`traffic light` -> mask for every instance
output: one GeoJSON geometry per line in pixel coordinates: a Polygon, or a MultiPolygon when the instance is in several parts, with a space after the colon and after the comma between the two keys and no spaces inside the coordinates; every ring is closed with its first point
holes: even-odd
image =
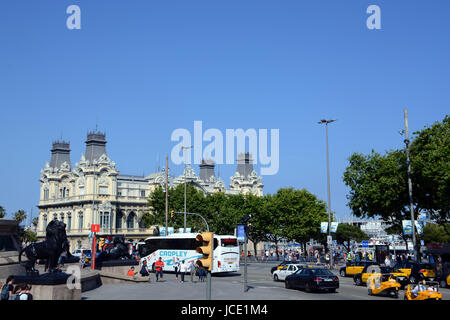
{"type": "Polygon", "coordinates": [[[171,218],[174,218],[174,214],[175,214],[173,209],[171,212],[171,218]]]}
{"type": "Polygon", "coordinates": [[[203,254],[203,257],[196,262],[197,265],[202,266],[207,270],[210,271],[212,270],[213,262],[213,245],[214,241],[212,232],[204,232],[196,236],[196,241],[201,242],[203,242],[201,246],[196,248],[196,252],[199,253],[203,254]]]}
{"type": "Polygon", "coordinates": [[[100,238],[98,243],[99,245],[100,250],[102,250],[103,247],[105,243],[105,238],[100,238]]]}

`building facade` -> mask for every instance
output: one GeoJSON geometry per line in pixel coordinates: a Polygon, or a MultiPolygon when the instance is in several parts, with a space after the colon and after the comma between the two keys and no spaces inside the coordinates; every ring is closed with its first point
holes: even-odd
{"type": "MultiPolygon", "coordinates": [[[[106,150],[106,134],[98,132],[91,132],[87,134],[85,153],[73,168],[71,163],[69,142],[57,141],[53,143],[51,151],[51,159],[41,171],[40,182],[39,223],[37,229],[38,239],[44,238],[47,225],[52,219],[57,219],[66,223],[67,234],[71,245],[71,250],[78,248],[90,248],[91,242],[89,235],[92,224],[100,224],[100,230],[99,235],[122,235],[129,239],[137,241],[154,234],[155,226],[146,229],[142,223],[142,217],[147,212],[151,213],[147,199],[151,192],[159,186],[165,187],[165,172],[158,172],[146,176],[122,175],[117,169],[115,164],[108,156],[106,150]]],[[[205,193],[222,192],[226,194],[251,193],[262,196],[263,192],[262,180],[253,169],[253,163],[249,154],[239,154],[236,174],[231,179],[231,184],[228,190],[222,179],[216,178],[214,162],[205,159],[200,165],[200,173],[198,177],[190,165],[185,166],[183,174],[176,178],[169,175],[169,187],[187,182],[205,193]]]]}

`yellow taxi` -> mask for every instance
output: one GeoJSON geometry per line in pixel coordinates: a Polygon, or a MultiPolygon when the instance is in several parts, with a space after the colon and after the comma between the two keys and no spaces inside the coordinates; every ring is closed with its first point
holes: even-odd
{"type": "Polygon", "coordinates": [[[340,271],[340,275],[343,277],[350,277],[355,275],[361,273],[366,266],[373,265],[378,265],[378,263],[374,261],[359,261],[357,262],[355,261],[350,263],[346,266],[341,268],[340,271]]]}
{"type": "Polygon", "coordinates": [[[428,281],[432,281],[437,280],[435,271],[432,265],[428,263],[421,263],[410,261],[405,262],[396,265],[395,268],[398,269],[408,275],[409,279],[411,283],[417,283],[424,280],[428,281]]]}
{"type": "Polygon", "coordinates": [[[368,280],[375,275],[378,277],[382,275],[380,274],[385,274],[389,275],[400,284],[400,287],[403,288],[409,283],[408,275],[405,273],[397,269],[391,267],[375,265],[366,266],[361,273],[354,275],[354,281],[356,285],[362,285],[367,284],[368,280]]]}

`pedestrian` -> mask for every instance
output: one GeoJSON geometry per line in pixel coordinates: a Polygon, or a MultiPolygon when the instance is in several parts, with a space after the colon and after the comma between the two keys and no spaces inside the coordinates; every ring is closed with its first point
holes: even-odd
{"type": "Polygon", "coordinates": [[[30,284],[24,284],[21,289],[20,295],[19,293],[17,297],[16,295],[16,300],[33,300],[33,296],[30,292],[32,287],[30,284]]]}
{"type": "Polygon", "coordinates": [[[161,257],[159,257],[158,262],[157,260],[155,264],[156,276],[156,280],[158,283],[159,279],[160,277],[162,282],[163,277],[163,274],[164,262],[163,262],[161,257]]]}
{"type": "Polygon", "coordinates": [[[181,282],[184,283],[184,278],[187,271],[187,263],[186,265],[184,259],[181,263],[180,267],[181,275],[181,282]]]}
{"type": "Polygon", "coordinates": [[[141,276],[145,277],[147,276],[149,277],[148,282],[151,282],[150,272],[148,268],[147,261],[145,260],[143,260],[142,266],[140,272],[141,276]]]}
{"type": "Polygon", "coordinates": [[[179,258],[175,258],[174,256],[174,262],[175,260],[174,264],[175,276],[175,280],[178,280],[178,276],[180,269],[180,265],[179,258]]]}
{"type": "Polygon", "coordinates": [[[24,291],[26,287],[26,284],[24,283],[20,283],[15,286],[14,289],[9,298],[9,300],[20,300],[20,295],[23,289],[24,291]]]}
{"type": "Polygon", "coordinates": [[[391,266],[391,262],[389,256],[390,255],[386,255],[385,260],[384,262],[387,267],[390,267],[391,266]]]}
{"type": "Polygon", "coordinates": [[[136,274],[134,270],[134,266],[130,266],[132,267],[128,270],[127,275],[130,276],[135,276],[136,274]]]}
{"type": "Polygon", "coordinates": [[[194,282],[194,276],[196,272],[196,265],[193,259],[189,265],[189,269],[190,273],[191,282],[194,282]]]}
{"type": "Polygon", "coordinates": [[[86,257],[83,251],[82,254],[81,254],[79,262],[80,262],[80,268],[83,269],[84,269],[86,257]]]}
{"type": "Polygon", "coordinates": [[[1,300],[9,300],[10,297],[14,290],[14,284],[13,286],[14,277],[15,276],[11,275],[7,278],[6,282],[2,288],[1,293],[1,300]]]}
{"type": "Polygon", "coordinates": [[[204,282],[204,278],[206,274],[206,272],[204,268],[202,267],[204,266],[200,266],[198,272],[199,272],[199,276],[200,282],[204,282]]]}

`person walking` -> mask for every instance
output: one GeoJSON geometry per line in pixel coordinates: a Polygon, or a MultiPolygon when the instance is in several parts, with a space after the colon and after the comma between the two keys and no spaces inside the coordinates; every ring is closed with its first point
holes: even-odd
{"type": "Polygon", "coordinates": [[[159,280],[160,277],[162,283],[163,275],[164,262],[163,262],[161,257],[159,257],[158,262],[157,260],[155,264],[156,276],[156,282],[160,281],[159,280]]]}
{"type": "Polygon", "coordinates": [[[179,258],[175,258],[174,256],[174,262],[175,260],[174,264],[175,276],[175,280],[178,280],[178,275],[180,271],[180,265],[179,258]]]}
{"type": "Polygon", "coordinates": [[[80,262],[80,268],[83,269],[84,269],[86,257],[83,251],[82,254],[81,254],[79,262],[80,262]]]}
{"type": "Polygon", "coordinates": [[[389,256],[390,255],[386,255],[385,260],[384,262],[387,267],[390,267],[391,266],[391,262],[389,256]]]}
{"type": "Polygon", "coordinates": [[[184,283],[184,278],[187,271],[188,266],[186,265],[184,259],[181,263],[180,267],[181,273],[181,282],[184,283]]]}
{"type": "Polygon", "coordinates": [[[32,287],[30,284],[24,284],[20,292],[16,298],[16,300],[33,300],[33,296],[30,292],[30,291],[32,287]]]}
{"type": "Polygon", "coordinates": [[[194,282],[194,276],[196,272],[196,265],[194,261],[193,259],[189,265],[190,276],[191,282],[194,282]]]}
{"type": "Polygon", "coordinates": [[[13,275],[9,275],[7,279],[5,284],[2,288],[1,293],[1,300],[9,300],[10,297],[14,290],[14,284],[13,286],[14,277],[13,275]]]}

